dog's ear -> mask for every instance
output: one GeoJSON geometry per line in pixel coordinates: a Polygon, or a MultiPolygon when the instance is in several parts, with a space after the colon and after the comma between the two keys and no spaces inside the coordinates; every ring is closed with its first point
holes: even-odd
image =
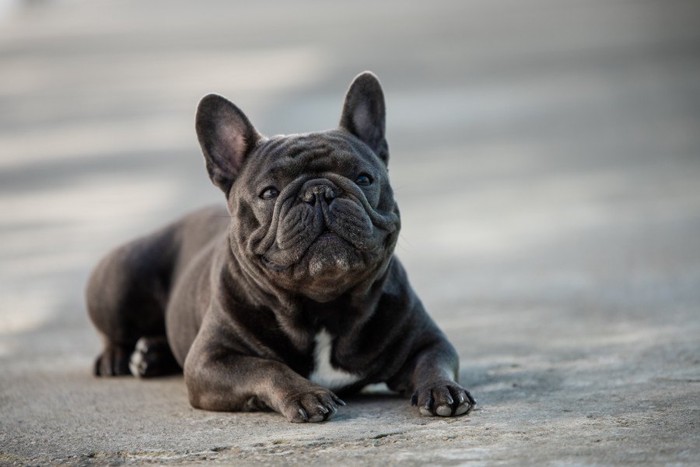
{"type": "Polygon", "coordinates": [[[199,103],[196,115],[196,130],[199,142],[206,161],[206,165],[211,181],[228,195],[234,180],[237,176],[244,161],[261,137],[242,111],[228,100],[218,95],[211,94],[204,97],[199,103]]]}
{"type": "Polygon", "coordinates": [[[385,105],[383,92],[377,77],[372,72],[364,72],[357,76],[352,82],[346,95],[345,101],[340,122],[340,127],[350,132],[366,144],[387,164],[389,156],[388,145],[385,138],[385,105]]]}

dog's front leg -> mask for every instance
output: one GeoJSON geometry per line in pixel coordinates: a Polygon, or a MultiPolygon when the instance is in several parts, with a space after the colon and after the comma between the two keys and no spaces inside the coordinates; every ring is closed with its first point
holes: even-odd
{"type": "Polygon", "coordinates": [[[312,383],[295,372],[282,362],[268,359],[237,354],[229,351],[224,347],[198,338],[194,342],[186,359],[184,367],[185,380],[191,405],[201,409],[219,411],[248,411],[269,408],[278,412],[292,422],[320,422],[330,418],[344,402],[329,390],[312,383]]]}
{"type": "Polygon", "coordinates": [[[418,339],[417,343],[418,351],[407,363],[399,374],[389,382],[389,387],[411,395],[412,405],[417,406],[421,415],[434,416],[455,416],[465,414],[474,406],[475,402],[470,393],[457,382],[458,366],[458,357],[454,349],[439,331],[429,332],[422,339],[418,339]]]}

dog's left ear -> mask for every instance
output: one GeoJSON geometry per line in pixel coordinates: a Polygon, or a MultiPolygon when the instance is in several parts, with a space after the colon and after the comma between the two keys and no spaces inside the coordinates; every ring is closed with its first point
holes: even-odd
{"type": "Polygon", "coordinates": [[[366,144],[387,164],[389,156],[388,146],[385,136],[385,105],[383,92],[378,79],[373,73],[366,71],[357,76],[352,82],[346,95],[345,101],[340,122],[340,127],[348,131],[366,144]]]}
{"type": "Polygon", "coordinates": [[[206,96],[200,101],[196,115],[196,131],[201,148],[206,161],[206,166],[212,182],[228,195],[232,185],[248,155],[262,137],[256,130],[242,111],[228,100],[218,95],[212,94],[206,96]]]}

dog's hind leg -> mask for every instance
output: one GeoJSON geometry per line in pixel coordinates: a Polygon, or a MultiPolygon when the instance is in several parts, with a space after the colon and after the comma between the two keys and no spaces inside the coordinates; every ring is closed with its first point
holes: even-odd
{"type": "Polygon", "coordinates": [[[141,354],[154,353],[145,360],[153,361],[146,373],[154,375],[170,367],[172,356],[165,340],[165,310],[169,293],[173,259],[169,252],[171,244],[162,232],[158,235],[141,238],[116,249],[99,263],[89,279],[86,294],[88,313],[93,323],[103,337],[104,349],[95,362],[94,373],[98,376],[114,376],[131,374],[129,366],[131,357],[140,338],[146,336],[158,338],[163,345],[155,353],[142,351],[154,346],[142,347],[141,354]],[[156,359],[164,362],[163,369],[157,371],[156,359]],[[155,358],[156,354],[162,357],[155,358]]]}

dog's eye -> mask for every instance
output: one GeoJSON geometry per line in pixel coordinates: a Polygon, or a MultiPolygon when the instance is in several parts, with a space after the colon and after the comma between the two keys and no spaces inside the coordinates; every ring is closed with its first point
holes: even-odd
{"type": "Polygon", "coordinates": [[[261,199],[268,200],[276,198],[279,194],[279,191],[274,187],[271,186],[266,188],[259,195],[261,199]]]}
{"type": "Polygon", "coordinates": [[[360,186],[368,186],[372,184],[373,180],[370,175],[366,174],[367,173],[362,173],[356,178],[355,183],[360,186]]]}

